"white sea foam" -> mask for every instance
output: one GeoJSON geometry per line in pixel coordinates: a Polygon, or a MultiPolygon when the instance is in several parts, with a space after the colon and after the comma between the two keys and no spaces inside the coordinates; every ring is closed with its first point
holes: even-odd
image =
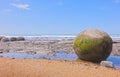
{"type": "MultiPolygon", "coordinates": [[[[77,36],[75,35],[41,35],[37,36],[21,36],[26,38],[24,39],[31,40],[71,40],[75,38],[77,36]]],[[[110,37],[114,40],[120,40],[120,35],[110,35],[110,37]]],[[[18,36],[5,36],[10,38],[13,37],[20,37],[18,36]]]]}

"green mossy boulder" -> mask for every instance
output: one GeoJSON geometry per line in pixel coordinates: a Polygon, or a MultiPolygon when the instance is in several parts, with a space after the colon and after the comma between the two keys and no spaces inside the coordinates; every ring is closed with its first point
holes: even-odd
{"type": "Polygon", "coordinates": [[[75,52],[78,56],[78,58],[84,60],[94,62],[101,62],[101,61],[106,59],[110,54],[112,49],[112,40],[110,36],[105,32],[100,30],[94,29],[90,29],[86,30],[80,33],[75,39],[73,45],[74,43],[73,47],[75,52]]]}

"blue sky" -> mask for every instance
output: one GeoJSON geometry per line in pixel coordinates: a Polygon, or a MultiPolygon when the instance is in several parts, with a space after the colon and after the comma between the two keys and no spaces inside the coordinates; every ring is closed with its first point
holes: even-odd
{"type": "Polygon", "coordinates": [[[49,34],[77,34],[82,31],[89,28],[95,28],[106,31],[107,33],[112,34],[120,34],[120,0],[0,0],[0,34],[3,35],[30,35],[49,34]]]}

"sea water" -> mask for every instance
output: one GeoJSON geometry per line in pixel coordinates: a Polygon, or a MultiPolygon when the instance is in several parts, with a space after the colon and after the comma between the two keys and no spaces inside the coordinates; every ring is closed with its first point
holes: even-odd
{"type": "MultiPolygon", "coordinates": [[[[25,39],[28,41],[33,40],[37,41],[38,40],[72,40],[77,36],[75,35],[41,35],[37,36],[21,36],[26,38],[25,39]]],[[[14,37],[20,37],[18,36],[5,36],[9,38],[14,37]]]]}
{"type": "MultiPolygon", "coordinates": [[[[56,60],[77,60],[78,58],[76,54],[70,54],[63,52],[57,52],[53,55],[52,56],[50,55],[34,54],[34,53],[29,54],[31,53],[27,53],[23,52],[25,53],[15,52],[9,52],[5,53],[1,53],[0,56],[3,57],[16,58],[22,58],[27,59],[25,58],[38,59],[43,59],[56,60]]],[[[113,65],[115,69],[119,69],[120,71],[120,56],[109,56],[107,59],[107,61],[109,61],[113,62],[113,65]]]]}
{"type": "Polygon", "coordinates": [[[3,57],[17,58],[28,58],[39,59],[43,59],[56,60],[60,59],[65,60],[76,60],[77,59],[77,55],[75,54],[70,54],[63,52],[57,52],[53,54],[55,55],[50,56],[52,55],[48,55],[36,54],[32,53],[20,52],[9,52],[5,53],[1,53],[0,56],[3,57]]]}

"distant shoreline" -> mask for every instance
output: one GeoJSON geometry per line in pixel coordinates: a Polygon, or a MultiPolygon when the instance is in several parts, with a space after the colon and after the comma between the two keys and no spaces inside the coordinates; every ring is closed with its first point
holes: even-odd
{"type": "MultiPolygon", "coordinates": [[[[62,35],[36,35],[38,36],[34,35],[30,36],[31,35],[23,36],[25,35],[21,36],[28,40],[33,40],[40,39],[45,40],[43,39],[47,40],[45,39],[50,40],[60,40],[69,39],[73,39],[78,35],[64,35],[60,34],[62,35]]],[[[110,37],[114,40],[120,40],[120,35],[110,35],[110,37]]],[[[6,35],[4,36],[10,38],[13,37],[20,37],[20,35],[16,36],[18,35],[12,35],[14,36],[10,35],[11,36],[6,35]]],[[[3,36],[5,35],[1,35],[3,36]]]]}

